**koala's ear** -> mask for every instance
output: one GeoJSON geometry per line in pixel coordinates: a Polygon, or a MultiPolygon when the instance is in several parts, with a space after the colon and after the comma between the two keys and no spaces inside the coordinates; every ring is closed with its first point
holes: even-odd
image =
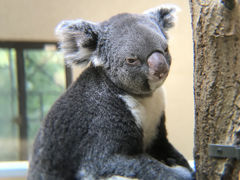
{"type": "Polygon", "coordinates": [[[96,49],[99,35],[98,25],[87,21],[79,20],[75,20],[71,21],[64,21],[59,24],[56,29],[56,34],[58,37],[60,41],[60,47],[63,52],[66,64],[68,65],[77,64],[88,63],[92,54],[94,51],[96,49]]]}
{"type": "Polygon", "coordinates": [[[180,8],[174,5],[160,5],[162,6],[145,11],[144,14],[148,16],[152,19],[166,31],[170,28],[174,26],[176,19],[176,14],[180,9],[180,8]]]}

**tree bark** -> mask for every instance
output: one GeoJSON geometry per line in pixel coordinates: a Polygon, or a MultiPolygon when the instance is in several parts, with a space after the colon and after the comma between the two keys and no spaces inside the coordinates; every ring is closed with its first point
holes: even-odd
{"type": "Polygon", "coordinates": [[[238,174],[240,170],[240,160],[226,158],[220,159],[209,157],[208,152],[208,144],[240,145],[240,12],[239,1],[229,0],[190,0],[190,5],[192,16],[193,37],[194,45],[194,81],[195,115],[195,142],[194,155],[196,170],[196,178],[200,180],[213,180],[220,179],[225,180],[238,179],[238,174]]]}

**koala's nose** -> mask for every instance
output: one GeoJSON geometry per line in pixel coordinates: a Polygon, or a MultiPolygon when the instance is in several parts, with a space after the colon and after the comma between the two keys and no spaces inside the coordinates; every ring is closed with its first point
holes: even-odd
{"type": "Polygon", "coordinates": [[[149,68],[149,72],[151,77],[157,80],[161,79],[167,76],[169,71],[169,66],[166,61],[165,57],[163,56],[164,55],[158,52],[153,52],[155,53],[152,53],[149,57],[147,61],[149,68]]]}

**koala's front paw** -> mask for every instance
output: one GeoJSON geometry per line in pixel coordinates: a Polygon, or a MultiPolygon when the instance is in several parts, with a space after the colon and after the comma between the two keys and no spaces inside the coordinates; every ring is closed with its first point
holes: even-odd
{"type": "Polygon", "coordinates": [[[186,168],[181,166],[175,166],[177,167],[172,167],[174,170],[179,176],[180,177],[182,177],[182,179],[187,180],[194,180],[193,177],[193,175],[191,171],[188,171],[190,170],[186,168]]]}

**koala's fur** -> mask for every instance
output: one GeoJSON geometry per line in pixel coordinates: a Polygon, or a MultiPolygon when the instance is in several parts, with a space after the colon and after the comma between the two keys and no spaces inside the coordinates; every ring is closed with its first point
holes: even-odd
{"type": "Polygon", "coordinates": [[[91,63],[80,76],[54,104],[45,119],[36,138],[28,175],[28,180],[46,180],[105,179],[114,176],[121,176],[146,180],[169,179],[191,179],[191,169],[183,156],[169,143],[165,126],[164,103],[164,96],[161,86],[166,78],[171,62],[167,41],[167,30],[174,25],[174,7],[160,7],[143,14],[119,14],[101,23],[96,24],[83,20],[65,21],[59,25],[56,31],[60,39],[62,51],[68,64],[76,64],[91,63]]]}

